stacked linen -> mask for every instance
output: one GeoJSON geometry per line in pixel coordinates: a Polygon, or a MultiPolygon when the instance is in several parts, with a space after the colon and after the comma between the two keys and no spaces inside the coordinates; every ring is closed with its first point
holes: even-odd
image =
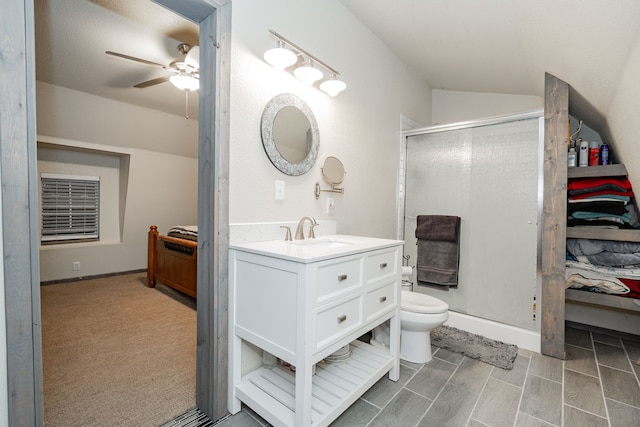
{"type": "Polygon", "coordinates": [[[571,288],[594,292],[604,293],[637,299],[640,299],[640,268],[626,267],[626,268],[598,266],[581,262],[567,260],[565,272],[566,288],[571,288]]]}
{"type": "Polygon", "coordinates": [[[181,226],[183,225],[177,225],[170,228],[168,232],[168,236],[189,240],[197,242],[198,233],[198,229],[197,225],[181,226]]]}
{"type": "Polygon", "coordinates": [[[567,226],[571,227],[582,226],[592,226],[623,229],[640,228],[640,224],[636,210],[632,202],[633,194],[630,182],[625,178],[587,178],[585,179],[574,179],[570,181],[567,188],[568,198],[567,211],[568,217],[567,226]]]}

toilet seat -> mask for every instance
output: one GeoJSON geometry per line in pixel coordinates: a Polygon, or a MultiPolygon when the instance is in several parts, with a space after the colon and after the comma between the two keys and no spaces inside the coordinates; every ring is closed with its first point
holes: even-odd
{"type": "Polygon", "coordinates": [[[415,292],[405,291],[401,291],[401,310],[416,313],[430,314],[441,313],[448,311],[448,304],[434,297],[428,295],[415,292]]]}

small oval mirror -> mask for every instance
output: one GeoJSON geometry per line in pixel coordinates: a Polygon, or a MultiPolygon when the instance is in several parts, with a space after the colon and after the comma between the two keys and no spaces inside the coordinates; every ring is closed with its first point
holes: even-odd
{"type": "Polygon", "coordinates": [[[336,157],[331,156],[326,158],[323,165],[321,169],[324,178],[329,184],[334,185],[339,185],[344,179],[345,171],[342,162],[336,157]]]}

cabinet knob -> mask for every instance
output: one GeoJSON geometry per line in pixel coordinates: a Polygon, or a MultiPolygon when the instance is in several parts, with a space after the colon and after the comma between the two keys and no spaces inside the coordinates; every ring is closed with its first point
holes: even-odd
{"type": "Polygon", "coordinates": [[[345,274],[341,275],[338,276],[338,281],[342,281],[346,280],[348,276],[345,274]]]}
{"type": "Polygon", "coordinates": [[[340,323],[344,322],[347,318],[347,316],[346,315],[342,315],[337,318],[337,322],[340,323]]]}
{"type": "Polygon", "coordinates": [[[385,296],[383,296],[379,298],[380,303],[382,303],[386,301],[387,299],[387,297],[385,296]]]}
{"type": "Polygon", "coordinates": [[[388,264],[385,262],[386,263],[381,263],[380,266],[381,270],[382,269],[386,268],[388,264]]]}

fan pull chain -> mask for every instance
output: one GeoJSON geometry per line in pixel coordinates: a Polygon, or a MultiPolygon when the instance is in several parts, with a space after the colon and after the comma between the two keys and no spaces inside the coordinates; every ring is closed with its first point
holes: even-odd
{"type": "Polygon", "coordinates": [[[188,109],[189,103],[188,104],[189,98],[189,90],[185,90],[185,118],[188,119],[189,119],[188,109]]]}

